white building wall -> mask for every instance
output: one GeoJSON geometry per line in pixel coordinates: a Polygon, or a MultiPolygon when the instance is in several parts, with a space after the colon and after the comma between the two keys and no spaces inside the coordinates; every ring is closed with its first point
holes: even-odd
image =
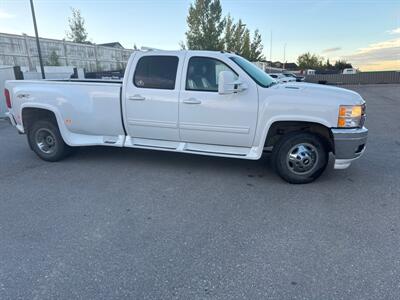
{"type": "MultiPolygon", "coordinates": [[[[130,55],[135,50],[127,49],[122,49],[86,44],[75,43],[62,40],[40,38],[40,42],[43,60],[46,66],[51,53],[55,51],[59,58],[60,65],[65,66],[72,66],[80,68],[84,68],[88,71],[104,71],[122,69],[125,67],[130,55]]],[[[0,33],[0,65],[6,65],[26,67],[34,71],[39,64],[39,62],[35,38],[27,35],[19,35],[0,33]]]]}

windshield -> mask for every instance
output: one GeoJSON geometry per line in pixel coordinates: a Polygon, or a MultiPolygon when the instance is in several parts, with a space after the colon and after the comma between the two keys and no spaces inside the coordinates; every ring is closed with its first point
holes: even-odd
{"type": "Polygon", "coordinates": [[[275,84],[277,82],[262,70],[252,63],[247,60],[243,58],[238,56],[234,56],[229,58],[233,61],[244,71],[258,84],[263,87],[269,87],[275,84]]]}

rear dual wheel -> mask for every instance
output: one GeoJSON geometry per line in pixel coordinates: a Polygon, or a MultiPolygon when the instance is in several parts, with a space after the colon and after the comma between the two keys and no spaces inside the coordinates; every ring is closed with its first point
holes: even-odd
{"type": "Polygon", "coordinates": [[[73,148],[67,145],[64,141],[61,135],[57,125],[50,121],[46,120],[37,121],[29,128],[27,136],[28,136],[28,141],[30,145],[32,150],[43,160],[53,162],[58,161],[62,159],[72,152],[73,148]]]}
{"type": "Polygon", "coordinates": [[[297,184],[302,184],[311,182],[318,178],[322,174],[326,167],[328,162],[328,152],[321,138],[315,134],[300,132],[294,132],[283,136],[274,147],[272,158],[275,169],[280,176],[283,179],[290,183],[297,184]]]}

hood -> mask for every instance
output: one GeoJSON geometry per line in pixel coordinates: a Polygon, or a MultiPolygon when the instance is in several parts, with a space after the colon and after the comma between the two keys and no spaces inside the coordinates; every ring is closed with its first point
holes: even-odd
{"type": "Polygon", "coordinates": [[[297,82],[288,82],[290,83],[278,84],[273,87],[277,92],[287,94],[294,97],[299,96],[299,99],[305,98],[318,100],[323,101],[335,102],[341,105],[356,105],[363,104],[364,102],[363,98],[356,92],[346,89],[337,87],[318,84],[297,82]]]}

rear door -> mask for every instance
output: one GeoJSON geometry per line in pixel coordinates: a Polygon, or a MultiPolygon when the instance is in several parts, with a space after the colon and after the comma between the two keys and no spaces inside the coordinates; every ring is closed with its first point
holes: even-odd
{"type": "Polygon", "coordinates": [[[130,137],[160,140],[179,141],[178,116],[179,102],[178,104],[180,83],[179,79],[184,58],[184,52],[177,52],[157,54],[152,52],[140,52],[136,54],[132,63],[133,68],[130,72],[129,76],[125,89],[125,113],[127,132],[130,137]]]}

